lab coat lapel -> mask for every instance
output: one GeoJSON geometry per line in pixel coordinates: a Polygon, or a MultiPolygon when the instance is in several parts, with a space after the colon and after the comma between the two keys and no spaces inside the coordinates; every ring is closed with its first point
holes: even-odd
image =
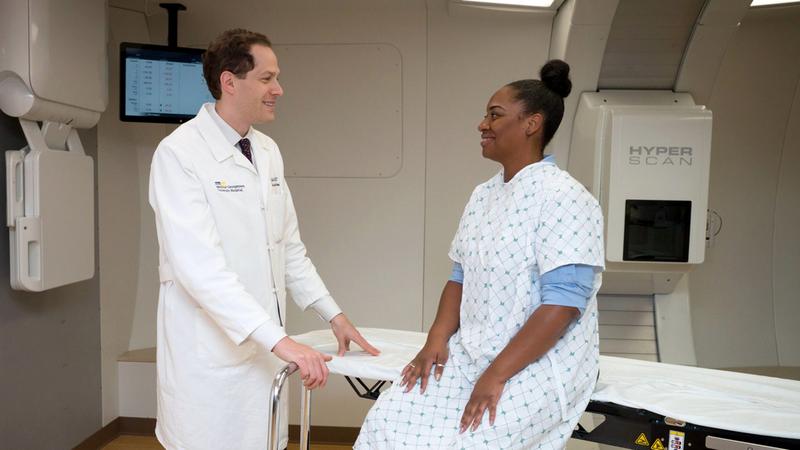
{"type": "Polygon", "coordinates": [[[199,110],[197,117],[198,121],[198,129],[203,138],[207,142],[212,153],[217,161],[221,162],[230,157],[234,159],[235,164],[248,170],[257,175],[255,167],[248,161],[246,157],[226,140],[217,125],[204,107],[199,110]]]}
{"type": "Polygon", "coordinates": [[[271,151],[259,137],[257,133],[254,136],[255,144],[253,147],[253,153],[255,161],[255,165],[259,174],[262,179],[262,187],[266,193],[269,185],[268,181],[271,176],[270,172],[271,166],[270,161],[271,155],[271,151]]]}
{"type": "Polygon", "coordinates": [[[248,170],[257,175],[257,171],[253,164],[239,151],[235,151],[233,156],[235,164],[248,170]]]}

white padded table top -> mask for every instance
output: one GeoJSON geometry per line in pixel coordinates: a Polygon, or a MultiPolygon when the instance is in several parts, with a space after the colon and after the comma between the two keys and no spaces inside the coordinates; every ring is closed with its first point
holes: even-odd
{"type": "MultiPolygon", "coordinates": [[[[800,439],[800,381],[789,380],[718,370],[601,356],[600,361],[600,378],[591,400],[615,403],[624,406],[643,409],[662,415],[698,425],[746,433],[795,439],[800,439]]],[[[334,357],[327,365],[332,373],[376,380],[394,380],[424,344],[427,333],[384,329],[358,328],[363,336],[373,345],[381,350],[381,355],[374,357],[360,350],[348,352],[344,357],[336,357],[337,343],[330,329],[315,331],[292,337],[298,341],[334,357]]]]}
{"type": "Polygon", "coordinates": [[[360,349],[356,343],[351,344],[351,351],[346,353],[344,357],[337,357],[338,344],[330,329],[318,330],[291,337],[296,341],[314,348],[319,351],[333,356],[332,360],[328,363],[328,367],[331,372],[342,375],[378,380],[394,380],[399,376],[404,366],[410,362],[424,344],[427,337],[427,333],[397,330],[365,328],[358,328],[359,332],[366,338],[369,343],[381,350],[381,354],[377,356],[372,356],[360,349]]]}
{"type": "Polygon", "coordinates": [[[752,434],[796,439],[800,439],[800,381],[790,380],[711,369],[601,356],[600,375],[592,400],[611,402],[625,406],[644,409],[662,415],[704,426],[752,434]]]}

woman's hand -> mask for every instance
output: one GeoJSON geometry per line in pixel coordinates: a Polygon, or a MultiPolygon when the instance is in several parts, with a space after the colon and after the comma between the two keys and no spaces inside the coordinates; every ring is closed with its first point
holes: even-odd
{"type": "Polygon", "coordinates": [[[430,377],[431,369],[434,368],[434,376],[437,381],[441,378],[445,365],[449,357],[448,343],[446,339],[440,339],[429,336],[429,338],[425,345],[416,356],[403,370],[401,374],[403,379],[400,385],[405,387],[405,392],[409,392],[415,385],[418,379],[420,379],[420,393],[424,393],[430,377]]]}
{"type": "Polygon", "coordinates": [[[482,418],[487,409],[489,413],[489,424],[493,425],[496,415],[496,408],[502,394],[506,381],[487,372],[485,372],[478,380],[474,387],[461,419],[459,433],[462,433],[471,427],[472,431],[475,431],[481,423],[482,418]]]}

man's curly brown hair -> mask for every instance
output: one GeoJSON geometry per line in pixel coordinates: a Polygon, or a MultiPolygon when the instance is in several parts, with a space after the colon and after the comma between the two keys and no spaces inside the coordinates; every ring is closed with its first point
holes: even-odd
{"type": "Polygon", "coordinates": [[[233,29],[224,32],[213,41],[209,45],[203,56],[203,74],[207,85],[213,97],[219,101],[221,97],[220,77],[223,71],[228,71],[240,78],[244,78],[247,72],[253,69],[254,61],[250,50],[253,45],[261,45],[272,48],[270,40],[263,34],[243,29],[233,29]]]}

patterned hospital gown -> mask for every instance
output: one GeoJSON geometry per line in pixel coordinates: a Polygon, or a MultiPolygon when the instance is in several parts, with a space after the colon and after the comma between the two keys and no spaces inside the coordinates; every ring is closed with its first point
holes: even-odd
{"type": "Polygon", "coordinates": [[[380,396],[366,418],[354,448],[358,450],[399,449],[563,449],[588,402],[597,378],[599,353],[596,294],[601,282],[600,270],[596,271],[594,290],[585,310],[549,352],[508,380],[498,405],[496,422],[490,427],[487,413],[476,431],[458,434],[461,416],[477,379],[541,303],[540,275],[566,264],[586,264],[600,268],[604,267],[602,217],[597,201],[567,173],[551,162],[543,161],[525,167],[509,183],[504,183],[502,172],[475,189],[463,215],[448,256],[463,266],[464,276],[460,314],[460,328],[449,341],[450,356],[440,382],[431,379],[424,394],[419,394],[419,386],[405,394],[398,380],[380,396]]]}

